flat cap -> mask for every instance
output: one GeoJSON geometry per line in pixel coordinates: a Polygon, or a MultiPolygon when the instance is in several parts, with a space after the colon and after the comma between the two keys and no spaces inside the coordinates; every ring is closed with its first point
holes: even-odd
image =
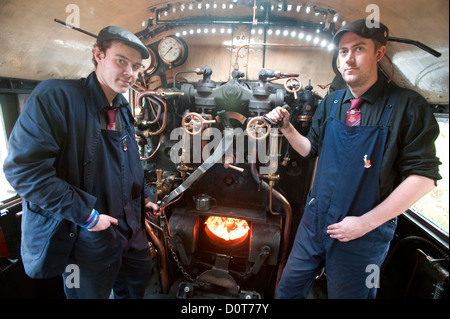
{"type": "Polygon", "coordinates": [[[333,41],[337,47],[341,38],[344,33],[348,32],[352,32],[362,37],[366,38],[370,38],[376,40],[382,44],[382,45],[386,45],[388,40],[389,32],[388,28],[383,24],[377,21],[373,22],[369,20],[364,19],[360,19],[351,22],[338,30],[334,36],[333,41]]]}
{"type": "Polygon", "coordinates": [[[102,29],[99,33],[97,37],[97,43],[101,43],[105,41],[116,40],[121,41],[137,50],[141,53],[142,59],[146,59],[149,58],[149,52],[147,48],[140,40],[139,38],[129,31],[119,27],[115,26],[109,26],[102,29]]]}

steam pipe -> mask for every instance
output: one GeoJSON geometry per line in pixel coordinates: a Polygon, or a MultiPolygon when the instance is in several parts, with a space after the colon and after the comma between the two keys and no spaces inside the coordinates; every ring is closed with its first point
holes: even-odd
{"type": "MultiPolygon", "coordinates": [[[[136,104],[137,102],[137,108],[143,108],[143,100],[145,97],[149,97],[150,98],[157,94],[156,93],[155,91],[144,91],[138,94],[136,104]]],[[[158,105],[158,110],[154,120],[148,122],[151,124],[155,123],[159,118],[161,113],[161,104],[157,103],[158,105]]]]}
{"type": "MultiPolygon", "coordinates": [[[[151,100],[156,103],[163,106],[164,110],[163,123],[159,130],[155,132],[152,132],[153,135],[157,135],[163,132],[166,127],[167,123],[167,103],[162,99],[156,96],[151,96],[150,99],[151,100]]],[[[159,118],[159,117],[160,116],[156,117],[159,118]]]]}
{"type": "MultiPolygon", "coordinates": [[[[159,118],[161,114],[161,109],[163,106],[164,110],[163,123],[158,131],[148,133],[151,135],[157,135],[163,132],[167,124],[167,104],[164,100],[160,99],[157,95],[157,92],[153,91],[144,91],[140,93],[139,93],[136,100],[136,108],[142,109],[142,102],[144,97],[148,97],[152,102],[158,105],[158,110],[156,115],[155,116],[155,120],[151,121],[148,121],[149,124],[152,124],[156,122],[159,118]]],[[[143,117],[143,114],[140,115],[143,117]]]]}
{"type": "Polygon", "coordinates": [[[180,71],[175,74],[173,82],[173,88],[176,88],[176,79],[179,74],[186,73],[195,73],[198,75],[203,74],[204,76],[204,83],[206,80],[205,78],[209,77],[212,73],[212,72],[211,68],[205,65],[203,68],[197,68],[193,70],[190,70],[180,71]]]}
{"type": "Polygon", "coordinates": [[[388,37],[388,40],[394,42],[398,42],[403,43],[410,44],[414,45],[430,54],[436,57],[440,57],[442,55],[441,53],[422,43],[418,41],[409,39],[393,37],[388,37]]]}
{"type": "MultiPolygon", "coordinates": [[[[277,274],[276,284],[277,286],[287,260],[287,252],[292,223],[292,209],[290,204],[286,198],[278,191],[275,189],[270,187],[267,182],[259,178],[256,166],[256,163],[251,163],[251,168],[250,170],[255,181],[259,183],[265,189],[271,192],[270,195],[274,195],[277,199],[281,201],[284,207],[285,213],[285,222],[282,239],[282,243],[280,247],[280,261],[277,274]]],[[[256,152],[256,142],[253,151],[256,152]]]]}
{"type": "Polygon", "coordinates": [[[273,193],[278,200],[282,202],[286,214],[285,219],[285,225],[283,235],[283,240],[280,259],[280,264],[278,269],[277,278],[276,285],[281,278],[282,273],[287,260],[287,252],[289,241],[292,223],[292,209],[290,204],[286,198],[279,192],[275,189],[272,188],[273,193]]]}
{"type": "Polygon", "coordinates": [[[153,243],[156,247],[159,252],[160,256],[159,260],[160,262],[160,270],[161,284],[164,295],[168,292],[169,288],[169,284],[167,262],[167,257],[166,252],[163,245],[154,232],[150,225],[148,221],[146,221],[145,224],[146,231],[150,238],[153,243]]]}
{"type": "Polygon", "coordinates": [[[142,161],[151,159],[157,152],[159,149],[161,145],[163,139],[163,135],[160,135],[159,140],[157,146],[153,152],[148,157],[142,158],[141,156],[140,160],[142,161]]]}

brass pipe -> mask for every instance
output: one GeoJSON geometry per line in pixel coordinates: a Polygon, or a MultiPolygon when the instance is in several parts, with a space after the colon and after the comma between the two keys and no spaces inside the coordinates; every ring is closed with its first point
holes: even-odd
{"type": "MultiPolygon", "coordinates": [[[[156,95],[156,93],[155,91],[151,91],[147,90],[142,92],[141,92],[137,95],[136,102],[136,108],[143,109],[143,99],[147,97],[152,97],[156,95]]],[[[155,123],[158,119],[159,119],[161,111],[161,107],[159,107],[158,110],[156,117],[155,115],[155,120],[151,121],[148,122],[151,124],[155,123]]]]}
{"type": "Polygon", "coordinates": [[[144,115],[143,112],[143,108],[142,104],[144,97],[148,97],[151,101],[159,106],[157,112],[153,121],[148,121],[149,124],[157,123],[161,114],[161,108],[165,108],[164,109],[163,123],[158,131],[154,132],[149,132],[149,135],[157,135],[163,132],[167,124],[167,103],[162,99],[157,96],[159,94],[155,91],[144,91],[139,93],[136,99],[136,103],[135,110],[136,117],[141,117],[142,119],[144,115]],[[138,113],[139,110],[139,115],[138,113]]]}
{"type": "Polygon", "coordinates": [[[160,147],[163,139],[163,135],[160,135],[157,147],[156,148],[149,156],[144,158],[140,158],[141,161],[148,160],[150,159],[156,154],[160,147]]]}
{"type": "Polygon", "coordinates": [[[167,258],[166,251],[163,245],[159,239],[154,232],[149,222],[145,220],[145,225],[146,231],[150,238],[152,242],[156,247],[159,253],[159,262],[161,282],[162,290],[165,295],[169,290],[169,280],[167,262],[167,258]]]}
{"type": "Polygon", "coordinates": [[[286,198],[279,192],[275,189],[272,190],[276,198],[281,201],[284,207],[285,213],[285,222],[283,234],[283,239],[280,258],[280,263],[278,269],[276,284],[277,286],[280,279],[285,265],[287,260],[287,253],[290,235],[292,223],[292,209],[290,204],[286,198]]]}
{"type": "MultiPolygon", "coordinates": [[[[152,99],[156,100],[156,103],[159,103],[158,102],[162,104],[164,109],[163,123],[158,131],[154,132],[151,132],[152,135],[157,135],[163,132],[166,127],[167,123],[168,114],[167,113],[167,103],[163,100],[156,96],[151,96],[150,98],[152,101],[152,99]]],[[[158,117],[156,118],[159,118],[159,114],[158,117]]]]}
{"type": "Polygon", "coordinates": [[[273,194],[272,189],[273,191],[273,186],[270,182],[269,184],[270,189],[269,194],[269,208],[272,215],[278,215],[281,213],[279,212],[274,212],[272,208],[273,196],[273,194]]]}
{"type": "MultiPolygon", "coordinates": [[[[270,187],[268,183],[260,179],[257,171],[256,164],[252,162],[251,167],[251,171],[253,176],[256,181],[262,185],[265,189],[269,191],[269,200],[272,194],[279,200],[281,201],[284,207],[285,215],[285,220],[282,238],[282,242],[280,246],[280,260],[277,275],[276,284],[277,286],[280,279],[285,265],[287,260],[287,253],[289,242],[290,235],[292,224],[292,209],[290,204],[286,198],[278,191],[272,187],[270,187]]],[[[253,152],[256,152],[256,146],[253,150],[253,152]]]]}

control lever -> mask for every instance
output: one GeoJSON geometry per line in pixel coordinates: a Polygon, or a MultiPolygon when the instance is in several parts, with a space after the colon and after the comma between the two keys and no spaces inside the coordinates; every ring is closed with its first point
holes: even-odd
{"type": "MultiPolygon", "coordinates": [[[[276,122],[270,119],[267,115],[263,115],[262,118],[267,124],[274,128],[277,128],[282,126],[282,123],[283,119],[279,120],[281,121],[276,122]]],[[[288,110],[286,111],[290,112],[290,106],[286,104],[281,108],[288,110]]]]}
{"type": "Polygon", "coordinates": [[[214,153],[205,160],[184,182],[162,199],[158,205],[161,209],[166,206],[170,203],[177,197],[185,191],[200,177],[210,168],[221,160],[224,154],[226,154],[228,149],[233,145],[233,128],[226,114],[223,115],[218,113],[218,115],[221,116],[221,120],[225,127],[224,134],[225,135],[220,142],[218,147],[215,149],[214,153]]]}
{"type": "Polygon", "coordinates": [[[225,110],[222,110],[217,112],[217,115],[220,119],[220,121],[224,127],[225,128],[233,128],[231,124],[230,120],[225,110]]]}

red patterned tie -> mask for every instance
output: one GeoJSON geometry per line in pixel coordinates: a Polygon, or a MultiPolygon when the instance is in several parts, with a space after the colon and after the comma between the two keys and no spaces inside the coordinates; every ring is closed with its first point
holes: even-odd
{"type": "Polygon", "coordinates": [[[107,130],[115,130],[115,123],[116,111],[117,109],[113,108],[115,109],[106,109],[107,115],[108,117],[107,130]]]}
{"type": "Polygon", "coordinates": [[[346,124],[349,126],[359,126],[361,123],[361,115],[360,106],[364,100],[361,98],[350,99],[351,104],[350,108],[347,113],[346,124]]]}

